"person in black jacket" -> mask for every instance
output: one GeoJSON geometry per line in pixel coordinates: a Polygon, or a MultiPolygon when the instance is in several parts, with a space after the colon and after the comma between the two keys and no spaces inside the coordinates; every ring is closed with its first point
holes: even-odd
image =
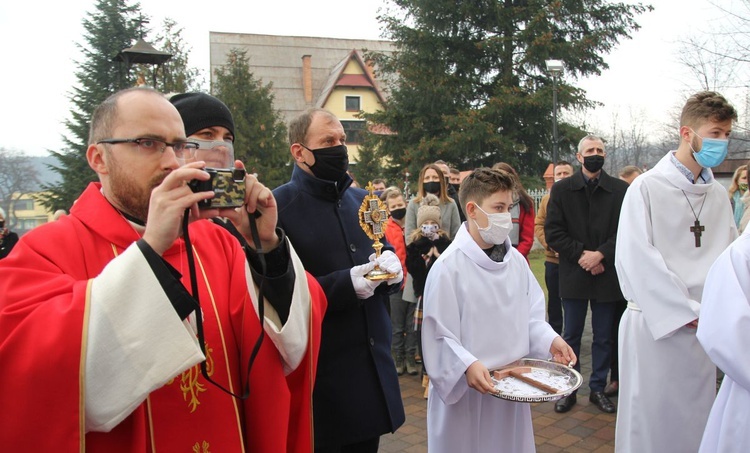
{"type": "MultiPolygon", "coordinates": [[[[610,364],[612,332],[617,302],[623,300],[615,268],[615,242],[621,205],[628,186],[625,182],[610,176],[602,169],[606,155],[603,142],[599,137],[588,135],[579,142],[577,157],[584,167],[569,177],[554,184],[551,189],[545,225],[545,234],[549,247],[559,253],[559,269],[560,291],[564,312],[564,339],[573,349],[577,357],[580,357],[581,340],[589,303],[591,307],[593,339],[592,346],[592,372],[589,382],[591,402],[604,412],[613,414],[617,409],[604,393],[610,364]]],[[[558,401],[555,406],[555,412],[568,412],[576,402],[576,393],[558,401]]]]}
{"type": "Polygon", "coordinates": [[[5,217],[5,211],[0,207],[0,259],[5,258],[11,251],[15,245],[18,241],[18,235],[14,232],[11,231],[5,226],[6,222],[5,217]]]}
{"type": "Polygon", "coordinates": [[[315,453],[348,452],[377,453],[380,435],[395,431],[406,420],[395,365],[391,355],[391,323],[388,313],[389,293],[399,290],[403,276],[400,261],[392,251],[386,250],[375,260],[373,250],[373,242],[360,227],[358,211],[366,194],[365,190],[351,187],[352,179],[347,173],[348,159],[344,130],[337,117],[323,109],[309,109],[289,124],[290,151],[295,163],[290,181],[273,191],[278,204],[278,224],[286,233],[307,271],[317,278],[328,299],[328,307],[323,323],[317,374],[313,396],[315,443],[315,453]],[[371,281],[363,277],[376,265],[397,275],[384,281],[371,281]]]}
{"type": "Polygon", "coordinates": [[[451,243],[447,232],[440,228],[440,211],[438,198],[429,193],[422,201],[417,214],[417,228],[411,234],[410,243],[407,247],[407,255],[406,262],[409,273],[413,278],[413,282],[415,295],[420,298],[423,294],[428,271],[440,255],[451,243]]]}
{"type": "MultiPolygon", "coordinates": [[[[439,204],[439,200],[435,195],[427,194],[422,200],[417,211],[417,227],[410,235],[406,249],[406,265],[413,284],[414,294],[418,301],[415,313],[417,336],[417,346],[418,354],[422,356],[421,324],[423,307],[422,298],[427,277],[429,270],[445,249],[450,245],[451,241],[447,232],[441,229],[441,214],[439,204]]],[[[425,389],[425,397],[427,397],[428,380],[426,370],[426,364],[423,364],[423,375],[422,384],[425,389]]]]}

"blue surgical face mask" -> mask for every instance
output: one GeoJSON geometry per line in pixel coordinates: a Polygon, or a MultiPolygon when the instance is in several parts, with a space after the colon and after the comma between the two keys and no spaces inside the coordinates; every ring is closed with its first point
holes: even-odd
{"type": "Polygon", "coordinates": [[[702,146],[699,151],[695,151],[690,143],[691,150],[693,151],[693,155],[697,163],[704,168],[712,168],[717,166],[723,162],[727,155],[728,151],[728,140],[726,139],[705,138],[700,136],[693,130],[694,134],[702,139],[702,146]]]}

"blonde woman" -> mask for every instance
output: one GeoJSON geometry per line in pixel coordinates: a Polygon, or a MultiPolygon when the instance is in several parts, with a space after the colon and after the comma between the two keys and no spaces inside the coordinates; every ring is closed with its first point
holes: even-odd
{"type": "Polygon", "coordinates": [[[728,190],[728,193],[733,210],[736,226],[739,228],[745,209],[745,204],[742,200],[743,195],[747,192],[748,186],[747,171],[749,166],[745,165],[742,165],[735,170],[731,184],[728,190]]]}
{"type": "MultiPolygon", "coordinates": [[[[405,241],[407,249],[415,237],[414,232],[421,226],[417,223],[418,211],[424,198],[429,194],[435,195],[438,199],[438,206],[440,211],[441,229],[447,233],[450,240],[454,238],[461,224],[457,204],[448,195],[446,178],[439,166],[433,163],[429,163],[424,166],[420,172],[418,182],[418,189],[416,195],[409,202],[407,207],[405,229],[405,241]]],[[[415,292],[413,276],[409,276],[406,280],[404,287],[403,300],[411,302],[418,302],[418,296],[415,292]]],[[[418,353],[415,359],[416,363],[421,363],[421,351],[418,346],[418,353]]]]}
{"type": "Polygon", "coordinates": [[[417,222],[417,212],[423,198],[429,193],[438,196],[442,222],[442,229],[447,232],[450,239],[454,238],[460,225],[460,219],[457,204],[447,195],[447,185],[445,176],[439,166],[431,163],[425,165],[420,172],[417,194],[409,203],[407,208],[405,234],[407,246],[411,241],[410,237],[413,231],[418,227],[417,222]]]}

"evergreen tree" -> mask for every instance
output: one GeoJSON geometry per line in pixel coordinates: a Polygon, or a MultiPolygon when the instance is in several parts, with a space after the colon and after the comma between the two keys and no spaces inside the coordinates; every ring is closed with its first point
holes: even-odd
{"type": "MultiPolygon", "coordinates": [[[[71,135],[63,138],[65,149],[49,151],[60,163],[50,167],[62,177],[60,183],[43,185],[44,192],[38,195],[39,202],[50,210],[64,209],[69,210],[74,201],[90,182],[96,180],[96,175],[89,167],[86,156],[90,117],[95,107],[110,95],[123,88],[135,86],[138,74],[148,83],[152,83],[154,67],[139,65],[128,69],[122,62],[112,61],[114,57],[123,50],[130,47],[147,32],[142,25],[148,21],[141,15],[140,4],[136,3],[131,5],[129,0],[97,0],[94,12],[82,21],[86,32],[83,44],[77,44],[84,54],[83,61],[77,64],[78,85],[73,87],[70,99],[74,106],[70,112],[70,117],[65,123],[71,135]]],[[[158,69],[156,88],[164,93],[198,91],[202,81],[199,69],[188,67],[189,48],[182,37],[182,30],[173,19],[166,18],[163,23],[162,30],[157,37],[155,47],[174,55],[158,69]]]]}
{"type": "MultiPolygon", "coordinates": [[[[388,186],[395,186],[404,191],[405,189],[405,170],[398,165],[388,164],[392,159],[388,158],[385,160],[381,158],[377,148],[383,139],[383,132],[377,133],[368,132],[362,134],[357,164],[350,167],[363,187],[370,181],[377,178],[381,178],[386,180],[388,186]]],[[[413,184],[409,189],[409,193],[413,193],[417,185],[413,184]]]]}
{"type": "MultiPolygon", "coordinates": [[[[464,1],[440,0],[392,0],[399,10],[380,16],[386,36],[395,41],[396,51],[391,54],[372,54],[385,80],[395,80],[385,110],[366,116],[369,121],[387,126],[398,134],[379,137],[378,154],[394,167],[416,174],[424,163],[442,159],[467,169],[506,161],[523,174],[536,174],[542,171],[551,157],[552,79],[545,69],[545,59],[558,59],[564,62],[567,77],[559,81],[559,105],[563,108],[577,109],[594,106],[584,91],[566,81],[601,72],[608,67],[602,56],[638,27],[634,17],[652,8],[641,4],[611,3],[605,0],[486,0],[464,1]]],[[[561,155],[585,133],[572,124],[561,124],[561,155]]]]}
{"type": "Polygon", "coordinates": [[[292,168],[289,162],[290,158],[288,145],[286,139],[286,128],[278,112],[273,107],[274,96],[271,90],[271,84],[265,85],[251,73],[246,50],[231,49],[228,55],[228,65],[216,70],[212,93],[226,104],[232,113],[235,124],[235,158],[244,162],[249,173],[257,173],[259,180],[268,187],[274,188],[288,181],[292,168]]]}
{"type": "MultiPolygon", "coordinates": [[[[192,92],[200,91],[204,81],[201,76],[201,72],[198,68],[188,66],[188,61],[191,48],[185,42],[182,36],[184,30],[172,18],[166,18],[163,22],[161,29],[154,42],[154,47],[164,52],[171,54],[171,58],[157,69],[157,89],[166,94],[192,92]]],[[[150,83],[153,79],[154,66],[145,66],[141,68],[144,74],[144,79],[150,83]]]]}
{"type": "Polygon", "coordinates": [[[59,161],[59,165],[50,167],[62,176],[61,183],[42,186],[46,192],[39,197],[40,203],[51,211],[62,209],[69,210],[76,198],[96,176],[87,163],[86,154],[90,117],[95,107],[110,95],[122,87],[134,85],[134,79],[119,63],[111,60],[122,50],[131,46],[140,36],[139,3],[129,5],[129,0],[97,0],[95,8],[82,22],[86,33],[84,37],[85,44],[77,44],[83,53],[83,61],[78,63],[76,75],[78,82],[70,95],[70,100],[74,106],[70,112],[71,117],[64,122],[71,135],[62,138],[66,149],[49,151],[59,161]]]}
{"type": "Polygon", "coordinates": [[[358,160],[355,166],[350,164],[350,171],[354,173],[360,183],[361,182],[363,187],[370,181],[377,178],[385,178],[389,180],[383,172],[380,162],[377,157],[373,145],[376,141],[370,134],[362,134],[362,139],[358,148],[358,160]]]}

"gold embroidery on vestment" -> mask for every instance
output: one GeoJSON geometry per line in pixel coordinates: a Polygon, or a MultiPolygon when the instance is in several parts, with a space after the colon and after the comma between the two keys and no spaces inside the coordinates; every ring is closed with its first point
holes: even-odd
{"type": "Polygon", "coordinates": [[[201,443],[196,442],[192,449],[194,453],[210,453],[210,449],[209,451],[210,446],[208,442],[204,441],[201,443]]]}
{"type": "MultiPolygon", "coordinates": [[[[206,384],[199,382],[201,375],[200,363],[184,371],[180,376],[180,389],[183,394],[183,399],[187,401],[191,413],[195,412],[200,402],[198,398],[199,394],[206,391],[206,384]]],[[[213,349],[206,344],[206,367],[208,376],[213,376],[214,372],[214,361],[212,355],[213,349]]],[[[167,382],[167,385],[171,385],[175,380],[174,378],[167,382]]]]}
{"type": "MultiPolygon", "coordinates": [[[[221,344],[224,363],[226,369],[229,391],[235,392],[232,379],[232,372],[228,355],[228,351],[220,316],[217,307],[216,301],[201,258],[195,248],[193,251],[195,256],[197,265],[201,272],[211,303],[213,310],[221,344]]],[[[240,411],[237,398],[231,398],[235,413],[235,418],[239,443],[242,453],[245,453],[243,434],[244,430],[240,418],[240,411]]],[[[249,269],[245,263],[246,272],[249,272],[249,269]]]]}

